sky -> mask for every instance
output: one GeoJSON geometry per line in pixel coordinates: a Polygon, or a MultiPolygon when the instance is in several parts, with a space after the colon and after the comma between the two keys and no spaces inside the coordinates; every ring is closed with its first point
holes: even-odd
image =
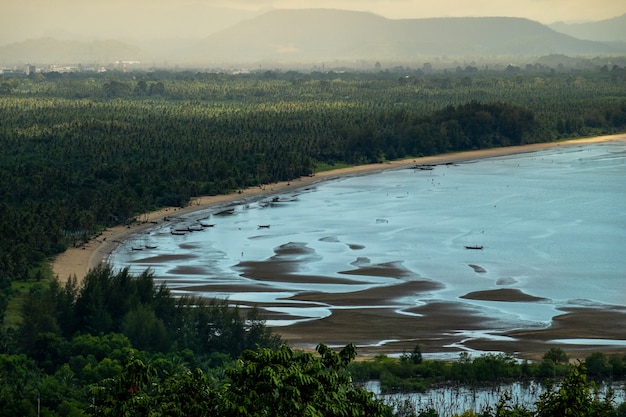
{"type": "Polygon", "coordinates": [[[391,19],[437,17],[480,16],[503,16],[524,17],[543,23],[593,21],[614,17],[626,13],[626,3],[622,0],[0,0],[0,45],[31,38],[46,36],[62,38],[144,40],[159,38],[194,38],[203,37],[232,25],[244,19],[253,17],[273,9],[322,8],[368,11],[391,19]]]}

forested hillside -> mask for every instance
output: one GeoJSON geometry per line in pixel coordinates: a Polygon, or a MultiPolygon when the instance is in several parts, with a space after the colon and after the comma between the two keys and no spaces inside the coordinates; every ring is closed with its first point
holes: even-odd
{"type": "MultiPolygon", "coordinates": [[[[38,397],[48,415],[84,415],[91,400],[93,415],[125,415],[142,409],[184,401],[174,396],[181,385],[202,393],[198,398],[206,407],[218,393],[223,408],[211,415],[247,415],[244,408],[253,404],[271,415],[274,402],[262,403],[245,395],[246,378],[268,364],[279,374],[303,387],[293,401],[321,410],[337,388],[342,407],[326,410],[323,415],[345,415],[351,404],[359,404],[359,414],[382,415],[390,412],[342,377],[342,370],[353,356],[348,349],[342,357],[322,349],[319,358],[277,350],[280,343],[254,312],[246,315],[219,302],[171,297],[166,288],[155,286],[149,273],[133,278],[126,271],[94,270],[81,286],[70,280],[64,288],[50,278],[49,259],[72,245],[79,245],[106,227],[133,222],[138,214],[162,206],[184,206],[196,195],[233,192],[241,188],[292,179],[340,164],[359,164],[456,151],[530,143],[626,131],[626,70],[618,67],[563,73],[536,66],[483,73],[468,65],[453,72],[429,73],[401,69],[373,74],[270,72],[236,75],[184,72],[4,75],[0,80],[0,307],[0,415],[34,415],[38,397]],[[226,381],[240,381],[229,391],[212,390],[226,381]],[[243,359],[236,371],[223,371],[241,354],[243,359]],[[303,372],[288,373],[286,363],[296,362],[303,372]],[[140,405],[137,390],[148,390],[140,397],[153,402],[140,405]],[[321,386],[329,386],[326,397],[316,396],[321,386]],[[269,349],[245,354],[255,346],[269,349]],[[196,367],[205,370],[199,373],[186,373],[196,367]]],[[[158,410],[159,415],[180,415],[180,405],[158,410]]],[[[282,379],[269,377],[270,383],[283,384],[282,379]]],[[[185,415],[208,415],[199,411],[185,415]]]]}

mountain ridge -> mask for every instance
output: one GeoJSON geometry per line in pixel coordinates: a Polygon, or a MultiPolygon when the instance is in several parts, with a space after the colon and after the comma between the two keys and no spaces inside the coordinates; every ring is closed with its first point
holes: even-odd
{"type": "Polygon", "coordinates": [[[605,43],[577,39],[529,19],[510,17],[451,17],[393,20],[365,12],[338,11],[330,9],[309,10],[282,10],[272,11],[209,36],[204,41],[207,55],[245,59],[265,59],[308,58],[323,59],[376,57],[404,59],[419,56],[466,55],[506,56],[533,56],[557,53],[564,54],[604,54],[616,52],[620,49],[605,43]]]}
{"type": "Polygon", "coordinates": [[[622,44],[579,39],[532,20],[518,17],[447,17],[412,19],[390,19],[368,12],[328,9],[279,9],[248,19],[200,39],[165,40],[137,45],[116,40],[80,42],[73,40],[62,41],[45,38],[0,46],[0,65],[35,63],[79,63],[132,60],[180,64],[209,65],[215,63],[288,62],[317,62],[327,60],[393,60],[406,62],[427,57],[534,57],[555,54],[578,56],[593,56],[626,53],[626,41],[622,44]]]}
{"type": "Polygon", "coordinates": [[[562,33],[582,39],[604,42],[619,42],[626,43],[626,12],[625,14],[608,19],[593,22],[573,23],[557,22],[548,26],[562,33]]]}

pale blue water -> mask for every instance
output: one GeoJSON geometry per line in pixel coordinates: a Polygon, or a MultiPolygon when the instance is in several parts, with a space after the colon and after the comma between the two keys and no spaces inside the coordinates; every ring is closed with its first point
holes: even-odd
{"type": "Polygon", "coordinates": [[[254,282],[241,276],[235,265],[242,261],[263,261],[274,255],[274,249],[291,242],[303,243],[314,252],[301,265],[299,273],[346,279],[353,277],[337,272],[353,269],[358,258],[367,258],[373,264],[398,262],[418,276],[442,283],[443,289],[398,300],[399,308],[414,306],[436,299],[467,303],[481,308],[488,315],[508,320],[519,327],[549,322],[560,306],[626,305],[626,141],[617,141],[598,144],[574,146],[458,164],[437,166],[431,171],[405,169],[324,182],[310,189],[281,196],[281,202],[267,205],[267,200],[235,206],[233,215],[215,215],[225,208],[217,208],[187,216],[181,223],[163,225],[120,246],[108,260],[117,267],[129,266],[132,272],[140,272],[149,267],[174,289],[181,286],[227,284],[255,285],[258,291],[250,288],[225,292],[223,287],[201,295],[227,297],[233,302],[264,301],[276,304],[275,310],[311,318],[322,317],[332,313],[332,306],[304,304],[301,308],[286,305],[282,299],[303,291],[343,292],[390,284],[391,278],[354,276],[359,285],[300,282],[254,282]],[[508,303],[459,299],[468,292],[503,288],[519,289],[527,294],[548,299],[537,303],[508,303]],[[194,223],[199,220],[216,226],[177,237],[170,234],[172,228],[194,223]],[[185,259],[156,262],[154,257],[170,254],[188,255],[185,259]],[[157,245],[156,249],[133,251],[131,246],[157,245]],[[484,250],[467,250],[464,245],[482,245],[484,250]],[[482,267],[486,272],[477,274],[470,264],[482,267]]]}

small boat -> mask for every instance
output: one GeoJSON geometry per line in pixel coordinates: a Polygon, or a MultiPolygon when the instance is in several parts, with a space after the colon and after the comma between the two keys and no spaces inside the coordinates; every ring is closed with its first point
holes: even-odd
{"type": "Polygon", "coordinates": [[[154,245],[145,245],[145,248],[148,249],[157,249],[158,246],[154,245]]]}
{"type": "Polygon", "coordinates": [[[184,235],[188,232],[186,231],[176,230],[172,230],[171,233],[173,235],[184,235]]]}
{"type": "Polygon", "coordinates": [[[143,250],[143,248],[137,247],[132,247],[131,249],[134,251],[139,251],[143,250]]]}
{"type": "Polygon", "coordinates": [[[483,246],[481,245],[465,245],[465,248],[469,250],[482,250],[483,248],[483,246]]]}
{"type": "Polygon", "coordinates": [[[428,164],[419,164],[414,166],[414,169],[426,171],[429,171],[434,169],[436,165],[428,164]]]}
{"type": "Polygon", "coordinates": [[[215,224],[200,223],[201,227],[206,228],[210,228],[215,226],[215,224]]]}
{"type": "Polygon", "coordinates": [[[261,229],[269,229],[270,227],[270,225],[259,225],[258,228],[261,229]]]}
{"type": "Polygon", "coordinates": [[[236,209],[232,208],[230,209],[226,209],[216,213],[214,214],[219,216],[222,215],[230,215],[234,214],[235,210],[236,209]]]}

